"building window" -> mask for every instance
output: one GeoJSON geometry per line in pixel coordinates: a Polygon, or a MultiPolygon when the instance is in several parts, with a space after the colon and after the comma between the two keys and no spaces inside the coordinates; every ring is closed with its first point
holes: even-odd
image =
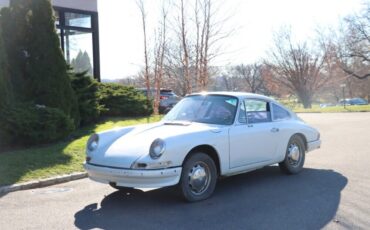
{"type": "Polygon", "coordinates": [[[91,32],[86,32],[75,30],[65,30],[64,35],[64,45],[65,49],[64,54],[67,61],[73,68],[77,72],[82,72],[87,71],[92,77],[93,75],[93,41],[91,32]]]}
{"type": "Polygon", "coordinates": [[[65,8],[55,7],[55,15],[57,32],[60,37],[62,49],[67,63],[71,65],[75,72],[80,72],[87,71],[90,75],[95,77],[99,82],[100,80],[99,46],[98,23],[97,13],[65,8]]]}
{"type": "Polygon", "coordinates": [[[91,15],[75,13],[66,12],[65,15],[65,25],[68,26],[80,27],[87,28],[91,28],[91,15]]]}

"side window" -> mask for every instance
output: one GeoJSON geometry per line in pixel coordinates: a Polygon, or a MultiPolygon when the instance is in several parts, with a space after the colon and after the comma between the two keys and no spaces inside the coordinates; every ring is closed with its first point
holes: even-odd
{"type": "Polygon", "coordinates": [[[245,108],[245,104],[244,101],[242,101],[240,106],[238,120],[241,123],[247,123],[246,112],[245,108]]]}
{"type": "Polygon", "coordinates": [[[273,120],[285,120],[290,118],[290,113],[288,111],[281,107],[275,104],[272,104],[273,114],[273,120]]]}
{"type": "Polygon", "coordinates": [[[248,99],[244,101],[245,105],[245,108],[247,116],[247,122],[251,124],[256,123],[271,122],[271,116],[270,107],[268,102],[262,100],[252,99],[248,99]]]}

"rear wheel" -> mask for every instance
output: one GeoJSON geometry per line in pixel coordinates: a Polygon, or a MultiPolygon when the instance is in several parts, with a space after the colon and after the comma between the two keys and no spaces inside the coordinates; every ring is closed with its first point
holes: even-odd
{"type": "Polygon", "coordinates": [[[295,135],[291,137],[287,146],[286,155],[284,161],[280,162],[279,165],[281,171],[287,174],[296,174],[302,171],[305,159],[305,152],[304,141],[301,136],[295,135]]]}
{"type": "Polygon", "coordinates": [[[209,198],[213,193],[216,185],[217,179],[217,169],[215,163],[211,157],[204,153],[199,152],[190,156],[185,162],[183,166],[180,183],[179,183],[181,190],[183,196],[187,201],[192,202],[203,200],[209,198]]]}

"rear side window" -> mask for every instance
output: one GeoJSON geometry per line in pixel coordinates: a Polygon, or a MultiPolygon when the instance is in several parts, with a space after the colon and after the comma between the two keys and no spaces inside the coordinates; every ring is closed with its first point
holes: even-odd
{"type": "Polygon", "coordinates": [[[286,120],[290,118],[291,117],[289,112],[283,108],[275,104],[272,104],[273,114],[273,120],[286,120]]]}

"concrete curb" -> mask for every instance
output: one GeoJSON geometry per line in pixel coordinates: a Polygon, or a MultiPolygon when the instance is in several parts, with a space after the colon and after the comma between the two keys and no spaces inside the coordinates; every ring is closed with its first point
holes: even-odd
{"type": "Polygon", "coordinates": [[[44,187],[48,186],[67,182],[75,180],[82,179],[87,177],[87,173],[85,172],[77,172],[79,173],[74,173],[66,175],[63,175],[45,179],[38,180],[22,183],[5,186],[1,186],[0,189],[0,196],[12,192],[23,190],[38,188],[44,187]]]}

